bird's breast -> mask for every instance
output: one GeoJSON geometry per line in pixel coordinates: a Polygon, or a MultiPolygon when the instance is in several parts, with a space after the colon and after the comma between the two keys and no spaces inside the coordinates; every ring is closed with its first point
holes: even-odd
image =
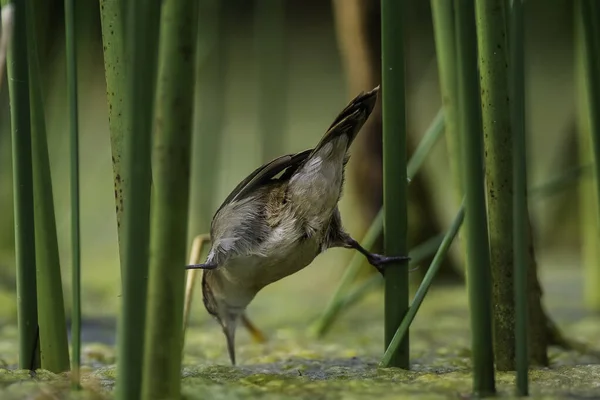
{"type": "Polygon", "coordinates": [[[231,258],[220,270],[222,275],[231,285],[236,286],[240,289],[245,288],[253,288],[257,292],[264,287],[283,278],[293,274],[308,266],[320,252],[320,244],[317,237],[313,237],[294,242],[289,242],[284,238],[276,242],[271,242],[269,251],[265,251],[261,254],[257,254],[241,257],[231,258]]]}

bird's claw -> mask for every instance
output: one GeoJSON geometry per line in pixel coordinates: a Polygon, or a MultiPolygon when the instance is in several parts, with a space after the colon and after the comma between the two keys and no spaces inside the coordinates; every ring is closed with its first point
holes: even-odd
{"type": "Polygon", "coordinates": [[[372,253],[371,253],[368,258],[369,263],[372,265],[383,275],[385,268],[388,264],[398,263],[404,261],[409,261],[411,257],[405,256],[388,256],[372,253]]]}

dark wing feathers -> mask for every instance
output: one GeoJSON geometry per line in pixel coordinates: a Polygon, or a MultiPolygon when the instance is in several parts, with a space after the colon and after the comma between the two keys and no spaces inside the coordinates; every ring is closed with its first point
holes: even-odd
{"type": "MultiPolygon", "coordinates": [[[[346,118],[358,110],[364,109],[368,107],[372,110],[377,94],[379,90],[379,86],[374,89],[366,93],[364,92],[359,93],[339,114],[329,127],[327,131],[331,131],[333,127],[346,118]]],[[[369,111],[367,114],[371,113],[369,111]]]]}
{"type": "Polygon", "coordinates": [[[298,170],[307,159],[313,151],[318,149],[330,140],[339,135],[346,134],[350,136],[349,145],[370,114],[375,104],[379,86],[366,93],[362,92],[349,103],[336,118],[326,132],[318,144],[314,149],[309,149],[299,153],[285,155],[277,158],[265,164],[258,168],[236,186],[218,209],[215,215],[226,205],[232,202],[243,198],[253,191],[267,183],[281,172],[285,171],[279,179],[282,180],[290,179],[294,172],[298,170]]]}
{"type": "Polygon", "coordinates": [[[265,164],[258,168],[236,186],[224,201],[215,214],[215,215],[226,205],[234,201],[244,198],[245,196],[266,183],[283,171],[287,169],[284,175],[280,179],[289,179],[291,176],[306,159],[312,150],[310,149],[299,153],[285,155],[277,158],[265,164]]]}
{"type": "Polygon", "coordinates": [[[349,147],[360,129],[361,129],[371,113],[376,103],[379,87],[377,87],[366,93],[362,92],[351,101],[339,114],[327,130],[320,141],[315,147],[314,151],[318,150],[328,142],[335,138],[343,135],[347,135],[349,139],[347,145],[349,147]]]}

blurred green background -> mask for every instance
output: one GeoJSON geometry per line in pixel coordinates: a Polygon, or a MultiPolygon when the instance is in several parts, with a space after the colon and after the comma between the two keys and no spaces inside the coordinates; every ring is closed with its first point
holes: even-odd
{"type": "MultiPolygon", "coordinates": [[[[84,336],[84,340],[111,341],[120,298],[120,285],[110,146],[100,19],[98,0],[78,0],[78,39],[81,187],[81,239],[84,319],[104,322],[108,330],[104,336],[84,336]]],[[[263,138],[258,117],[261,84],[255,48],[254,0],[223,0],[222,35],[218,49],[210,49],[214,42],[214,1],[200,0],[204,12],[200,17],[200,63],[196,128],[204,135],[220,135],[218,162],[204,172],[216,178],[211,214],[238,182],[263,162],[263,138]],[[216,107],[210,93],[222,93],[224,97],[224,122],[221,131],[210,131],[202,119],[202,111],[216,107]],[[221,75],[215,80],[214,70],[216,62],[221,75]]],[[[284,80],[271,77],[283,109],[272,114],[273,121],[284,118],[279,145],[281,154],[300,151],[314,145],[349,98],[369,88],[349,72],[365,61],[345,58],[340,55],[340,33],[360,35],[360,29],[336,29],[332,2],[319,0],[283,0],[285,4],[285,19],[282,32],[284,80]]],[[[571,0],[529,0],[526,7],[527,126],[529,142],[530,185],[545,181],[578,162],[576,118],[576,92],[574,86],[573,9],[571,0]]],[[[38,0],[38,27],[57,223],[66,307],[70,309],[70,284],[68,150],[65,63],[62,0],[38,0]]],[[[416,144],[441,106],[429,1],[407,0],[407,102],[408,134],[416,144]]],[[[560,266],[563,274],[574,283],[567,296],[580,296],[580,223],[576,185],[569,190],[534,203],[530,207],[542,278],[549,267],[560,266]]],[[[16,317],[14,270],[14,237],[8,96],[7,85],[3,82],[0,98],[0,300],[0,320],[13,322],[16,317]]],[[[420,187],[410,209],[410,226],[414,241],[423,226],[431,226],[437,232],[448,227],[455,212],[444,139],[437,144],[412,186],[420,187]]],[[[297,288],[303,297],[313,292],[325,300],[334,288],[342,269],[351,255],[351,251],[336,249],[322,255],[308,268],[264,290],[249,310],[265,310],[289,287],[297,288]]],[[[362,141],[353,146],[354,155],[349,164],[351,176],[341,204],[344,223],[353,235],[360,238],[369,223],[378,195],[366,193],[374,199],[365,202],[365,183],[361,181],[359,168],[376,170],[380,166],[369,161],[370,148],[359,152],[362,141]]],[[[197,295],[191,321],[202,321],[208,318],[197,295]]],[[[316,316],[318,312],[307,305],[302,316],[316,316]]],[[[558,287],[547,288],[547,298],[560,293],[558,287]]],[[[359,2],[379,6],[377,0],[359,2]]],[[[192,213],[191,219],[202,218],[198,213],[192,213]]],[[[202,156],[195,150],[193,158],[202,156]]]]}

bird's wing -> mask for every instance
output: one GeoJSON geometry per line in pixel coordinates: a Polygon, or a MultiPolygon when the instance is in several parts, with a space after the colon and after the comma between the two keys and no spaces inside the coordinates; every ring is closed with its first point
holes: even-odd
{"type": "Polygon", "coordinates": [[[349,147],[358,132],[362,127],[370,115],[374,108],[379,90],[378,86],[369,92],[362,92],[349,102],[349,103],[338,115],[324,134],[319,143],[315,146],[314,151],[316,152],[328,142],[337,137],[344,135],[348,137],[347,149],[349,147]]]}
{"type": "Polygon", "coordinates": [[[309,149],[302,152],[294,154],[290,154],[279,157],[259,167],[237,185],[223,202],[215,214],[215,215],[225,206],[234,201],[240,200],[256,189],[269,181],[283,171],[287,169],[281,179],[289,178],[293,172],[297,170],[300,165],[306,160],[312,149],[309,149]]]}
{"type": "Polygon", "coordinates": [[[274,177],[283,172],[282,176],[275,181],[281,181],[289,178],[306,159],[312,149],[296,154],[292,154],[280,157],[262,166],[253,172],[236,186],[216,212],[211,225],[211,230],[213,262],[217,264],[221,264],[230,257],[237,255],[252,254],[268,236],[271,228],[262,214],[265,206],[264,192],[261,196],[251,199],[251,195],[264,185],[274,181],[274,177]]]}

